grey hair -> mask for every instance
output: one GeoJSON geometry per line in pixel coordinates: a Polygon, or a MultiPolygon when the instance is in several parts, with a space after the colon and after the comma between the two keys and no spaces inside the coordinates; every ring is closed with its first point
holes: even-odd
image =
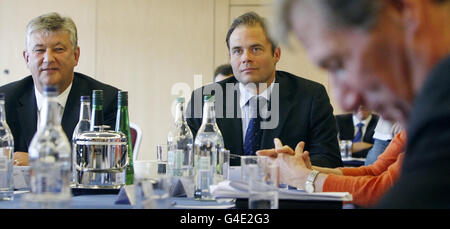
{"type": "Polygon", "coordinates": [[[332,27],[348,27],[369,30],[376,24],[380,10],[383,5],[382,1],[376,0],[275,0],[274,25],[275,23],[274,33],[275,37],[281,42],[286,43],[289,32],[292,28],[292,26],[289,18],[290,16],[293,4],[297,1],[319,4],[318,6],[323,10],[323,15],[327,22],[332,27]]]}
{"type": "Polygon", "coordinates": [[[78,47],[78,43],[77,30],[76,26],[74,22],[71,18],[67,17],[63,17],[54,12],[52,13],[45,14],[32,19],[28,24],[26,28],[26,35],[27,33],[26,42],[26,47],[28,47],[28,42],[30,37],[32,33],[37,32],[51,32],[64,31],[68,32],[71,41],[73,45],[74,51],[78,47]]]}

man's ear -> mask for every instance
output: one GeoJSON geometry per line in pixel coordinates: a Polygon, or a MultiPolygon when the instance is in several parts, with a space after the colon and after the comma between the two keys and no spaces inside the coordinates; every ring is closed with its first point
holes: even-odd
{"type": "Polygon", "coordinates": [[[273,55],[276,61],[274,62],[277,63],[278,63],[279,59],[280,61],[281,55],[281,49],[280,47],[276,47],[274,51],[274,54],[273,55]]]}
{"type": "Polygon", "coordinates": [[[75,66],[77,66],[79,61],[80,53],[80,47],[78,46],[74,51],[75,59],[76,63],[75,66]]]}
{"type": "Polygon", "coordinates": [[[28,54],[26,50],[24,50],[23,53],[23,57],[27,65],[28,65],[29,59],[29,58],[28,54]]]}

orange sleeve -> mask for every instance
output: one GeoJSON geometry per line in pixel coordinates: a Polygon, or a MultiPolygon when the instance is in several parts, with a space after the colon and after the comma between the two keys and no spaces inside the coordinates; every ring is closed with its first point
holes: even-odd
{"type": "Polygon", "coordinates": [[[364,176],[368,175],[373,176],[377,176],[386,171],[388,167],[392,164],[397,161],[397,156],[398,158],[399,153],[404,152],[406,144],[406,139],[407,139],[405,129],[397,134],[385,150],[378,158],[375,163],[369,166],[363,166],[355,168],[338,168],[342,171],[344,175],[349,176],[364,176]]]}
{"type": "MultiPolygon", "coordinates": [[[[404,156],[404,150],[406,142],[406,132],[402,131],[396,136],[383,154],[378,159],[376,163],[372,166],[363,167],[362,171],[370,174],[359,176],[355,175],[351,176],[343,176],[330,174],[325,181],[323,187],[323,192],[348,192],[352,194],[354,204],[365,207],[375,204],[379,199],[393,184],[397,179],[399,177],[402,163],[404,156]],[[384,167],[384,171],[380,171],[383,169],[384,167]],[[392,158],[396,155],[394,159],[392,158]]],[[[344,170],[353,172],[360,168],[344,170]]]]}
{"type": "Polygon", "coordinates": [[[396,161],[384,172],[377,176],[343,176],[331,174],[327,177],[323,186],[323,192],[348,192],[352,194],[353,198],[353,203],[360,206],[366,207],[375,204],[379,199],[393,184],[397,179],[399,177],[402,163],[404,157],[404,153],[400,153],[396,161]]]}

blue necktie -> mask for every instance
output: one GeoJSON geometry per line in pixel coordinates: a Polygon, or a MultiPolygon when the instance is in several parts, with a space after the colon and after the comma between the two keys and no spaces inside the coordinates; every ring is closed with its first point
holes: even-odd
{"type": "Polygon", "coordinates": [[[353,140],[353,142],[361,142],[362,138],[362,128],[364,125],[365,124],[361,122],[357,124],[358,129],[356,134],[353,140]]]}
{"type": "Polygon", "coordinates": [[[258,103],[257,96],[253,97],[249,100],[250,110],[250,114],[254,114],[253,115],[249,122],[246,132],[244,144],[244,154],[247,155],[255,155],[255,153],[260,147],[262,132],[260,126],[261,119],[259,113],[259,109],[257,109],[258,103]],[[256,113],[256,118],[255,115],[255,111],[256,113]]]}

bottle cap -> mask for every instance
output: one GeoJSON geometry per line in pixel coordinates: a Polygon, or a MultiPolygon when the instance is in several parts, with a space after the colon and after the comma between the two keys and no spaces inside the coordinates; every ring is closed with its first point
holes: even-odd
{"type": "Polygon", "coordinates": [[[177,97],[176,100],[177,103],[184,103],[185,102],[185,98],[183,97],[177,97]]]}
{"type": "Polygon", "coordinates": [[[90,96],[81,96],[80,99],[81,102],[90,102],[90,96]]]}
{"type": "Polygon", "coordinates": [[[128,91],[118,91],[118,105],[121,106],[128,106],[128,91]]]}
{"type": "Polygon", "coordinates": [[[205,95],[204,98],[204,102],[214,102],[215,101],[215,97],[212,95],[205,95]]]}
{"type": "Polygon", "coordinates": [[[51,85],[47,85],[43,87],[43,94],[49,96],[57,96],[58,94],[58,90],[57,86],[51,85]]]}
{"type": "Polygon", "coordinates": [[[103,90],[93,90],[92,93],[92,100],[95,105],[103,105],[103,90]]]}

